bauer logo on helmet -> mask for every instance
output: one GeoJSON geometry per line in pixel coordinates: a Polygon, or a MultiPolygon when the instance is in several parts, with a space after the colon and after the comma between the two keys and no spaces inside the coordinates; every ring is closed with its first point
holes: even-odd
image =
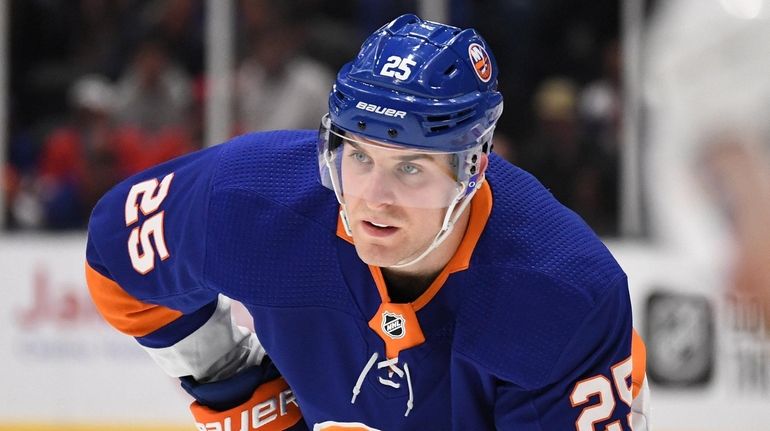
{"type": "Polygon", "coordinates": [[[370,112],[391,117],[398,118],[405,118],[407,112],[389,108],[383,107],[373,104],[371,104],[361,101],[356,104],[356,108],[370,112]]]}

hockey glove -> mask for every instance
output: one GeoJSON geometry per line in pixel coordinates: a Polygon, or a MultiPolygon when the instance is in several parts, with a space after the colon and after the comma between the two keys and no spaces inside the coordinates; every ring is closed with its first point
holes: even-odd
{"type": "Polygon", "coordinates": [[[224,380],[202,384],[189,377],[182,377],[182,387],[197,400],[189,406],[196,421],[197,429],[201,431],[219,430],[224,431],[250,431],[307,430],[292,391],[271,363],[263,361],[260,366],[248,368],[224,380]]]}

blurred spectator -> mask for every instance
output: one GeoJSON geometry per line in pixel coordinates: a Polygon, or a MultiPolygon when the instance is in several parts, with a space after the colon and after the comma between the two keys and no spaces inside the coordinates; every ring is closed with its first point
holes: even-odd
{"type": "Polygon", "coordinates": [[[117,169],[121,177],[126,177],[150,167],[200,148],[193,140],[188,127],[176,126],[165,127],[155,132],[145,130],[129,125],[121,125],[117,131],[114,150],[118,161],[117,169]]]}
{"type": "Polygon", "coordinates": [[[603,49],[602,74],[587,84],[579,93],[579,114],[585,130],[587,139],[594,141],[606,153],[617,159],[622,117],[621,82],[621,54],[618,42],[615,38],[607,43],[603,49]]]}
{"type": "Polygon", "coordinates": [[[45,137],[34,175],[9,175],[12,187],[10,196],[11,214],[16,225],[26,228],[68,229],[82,228],[97,200],[111,187],[123,178],[151,166],[193,150],[188,135],[182,127],[164,127],[154,132],[131,125],[121,125],[114,117],[116,100],[114,87],[104,77],[97,75],[87,75],[76,81],[70,91],[71,116],[65,124],[55,128],[45,137]]]}
{"type": "Polygon", "coordinates": [[[45,140],[38,164],[38,176],[32,184],[26,184],[14,203],[15,213],[20,223],[33,227],[37,223],[52,229],[61,229],[81,227],[91,208],[102,194],[118,180],[117,161],[114,144],[116,136],[112,116],[115,98],[113,88],[103,76],[88,75],[78,80],[71,88],[69,100],[73,110],[71,118],[66,124],[53,130],[45,140]],[[25,193],[35,192],[39,209],[35,209],[35,200],[25,193]]]}
{"type": "Polygon", "coordinates": [[[565,178],[575,178],[580,167],[581,146],[576,106],[577,86],[568,78],[549,78],[540,85],[534,97],[535,130],[525,149],[525,157],[522,161],[523,165],[542,181],[561,202],[569,206],[573,205],[572,181],[561,181],[565,178]]]}
{"type": "Polygon", "coordinates": [[[606,195],[615,179],[613,162],[609,160],[608,156],[596,142],[586,138],[582,125],[579,120],[577,108],[578,87],[574,82],[566,78],[548,78],[541,84],[536,93],[534,103],[534,109],[536,120],[535,131],[524,150],[521,163],[524,168],[529,170],[564,204],[575,211],[588,222],[597,233],[606,234],[614,232],[616,215],[612,208],[613,195],[606,195]]]}
{"type": "Polygon", "coordinates": [[[496,131],[493,136],[492,150],[500,156],[511,163],[518,164],[519,162],[517,155],[516,148],[513,142],[508,135],[501,131],[496,131]]]}
{"type": "Polygon", "coordinates": [[[732,296],[754,311],[750,319],[757,322],[764,316],[765,324],[750,328],[766,342],[770,333],[770,170],[770,80],[766,79],[770,61],[767,42],[770,36],[770,2],[676,0],[658,3],[645,44],[648,50],[643,74],[649,115],[645,154],[648,173],[645,178],[649,193],[652,234],[660,244],[685,256],[706,268],[716,268],[729,274],[729,279],[715,281],[722,294],[732,296]],[[682,25],[682,17],[687,17],[687,25],[682,25]]]}
{"type": "Polygon", "coordinates": [[[170,59],[163,42],[158,39],[148,38],[141,43],[128,70],[118,82],[117,95],[118,105],[116,111],[117,119],[122,123],[131,124],[143,130],[155,132],[165,127],[183,125],[190,112],[192,97],[191,81],[186,73],[170,59]]]}
{"type": "Polygon", "coordinates": [[[281,129],[317,129],[321,116],[328,110],[327,103],[330,86],[333,81],[333,75],[327,67],[304,55],[301,51],[304,37],[302,28],[289,22],[282,22],[278,17],[268,22],[261,23],[260,27],[251,37],[251,45],[248,49],[247,55],[239,67],[236,76],[236,87],[238,127],[243,131],[281,129]]]}
{"type": "Polygon", "coordinates": [[[770,330],[770,227],[768,223],[770,216],[770,149],[766,148],[770,140],[768,130],[734,131],[716,135],[703,145],[702,168],[704,172],[704,185],[714,203],[719,206],[728,222],[734,256],[731,256],[733,293],[754,301],[761,310],[761,316],[756,317],[765,320],[766,327],[770,330]]]}
{"type": "Polygon", "coordinates": [[[156,0],[147,4],[142,14],[146,33],[150,32],[164,42],[169,55],[178,66],[184,69],[186,73],[195,78],[203,74],[204,70],[203,40],[204,36],[204,0],[156,0]]]}
{"type": "Polygon", "coordinates": [[[64,30],[74,33],[68,37],[71,41],[70,56],[62,60],[65,67],[71,67],[77,75],[94,72],[106,74],[112,78],[123,66],[129,34],[125,31],[135,24],[135,17],[136,1],[79,0],[73,8],[71,4],[61,4],[57,7],[64,8],[67,19],[67,26],[64,30]]]}
{"type": "Polygon", "coordinates": [[[197,133],[199,122],[195,121],[197,113],[194,103],[193,85],[188,75],[169,55],[164,41],[152,36],[146,38],[139,44],[132,63],[117,85],[116,121],[120,127],[115,142],[114,150],[118,159],[118,170],[123,177],[127,176],[200,147],[199,143],[193,138],[197,133]]]}
{"type": "Polygon", "coordinates": [[[8,162],[4,177],[8,226],[15,228],[69,229],[82,227],[96,199],[114,183],[135,172],[195,149],[199,140],[193,140],[202,122],[192,118],[192,91],[187,72],[169,57],[166,47],[173,46],[175,56],[193,73],[202,73],[202,0],[148,0],[79,0],[74,3],[54,0],[43,2],[12,2],[11,111],[8,162]],[[42,28],[31,31],[30,22],[39,22],[42,28]],[[121,77],[116,87],[109,81],[121,77]]]}
{"type": "Polygon", "coordinates": [[[32,184],[31,177],[22,175],[14,165],[5,165],[3,183],[6,200],[6,208],[5,215],[8,222],[9,226],[16,228],[37,228],[41,226],[43,218],[42,209],[38,196],[32,184]]]}

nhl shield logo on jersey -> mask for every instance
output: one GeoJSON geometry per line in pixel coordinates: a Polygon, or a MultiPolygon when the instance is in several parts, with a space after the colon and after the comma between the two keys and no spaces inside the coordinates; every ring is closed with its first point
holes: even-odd
{"type": "Polygon", "coordinates": [[[368,323],[368,326],[379,335],[385,344],[385,351],[386,355],[389,359],[396,358],[401,351],[422,344],[425,340],[412,304],[382,302],[368,323]],[[407,325],[409,326],[408,332],[407,325]]]}
{"type": "Polygon", "coordinates": [[[469,44],[468,50],[469,56],[477,76],[482,82],[487,82],[491,79],[492,73],[492,64],[489,56],[483,46],[476,43],[469,44]]]}
{"type": "Polygon", "coordinates": [[[404,337],[406,333],[405,322],[404,317],[400,314],[393,313],[385,310],[382,315],[382,322],[381,324],[383,332],[393,339],[399,339],[404,337]]]}

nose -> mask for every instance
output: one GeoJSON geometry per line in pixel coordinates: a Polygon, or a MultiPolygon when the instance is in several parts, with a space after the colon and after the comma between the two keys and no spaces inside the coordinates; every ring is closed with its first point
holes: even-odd
{"type": "Polygon", "coordinates": [[[395,197],[394,188],[390,176],[378,169],[374,169],[366,178],[360,180],[364,183],[360,185],[360,198],[371,208],[376,208],[395,204],[395,197]]]}

